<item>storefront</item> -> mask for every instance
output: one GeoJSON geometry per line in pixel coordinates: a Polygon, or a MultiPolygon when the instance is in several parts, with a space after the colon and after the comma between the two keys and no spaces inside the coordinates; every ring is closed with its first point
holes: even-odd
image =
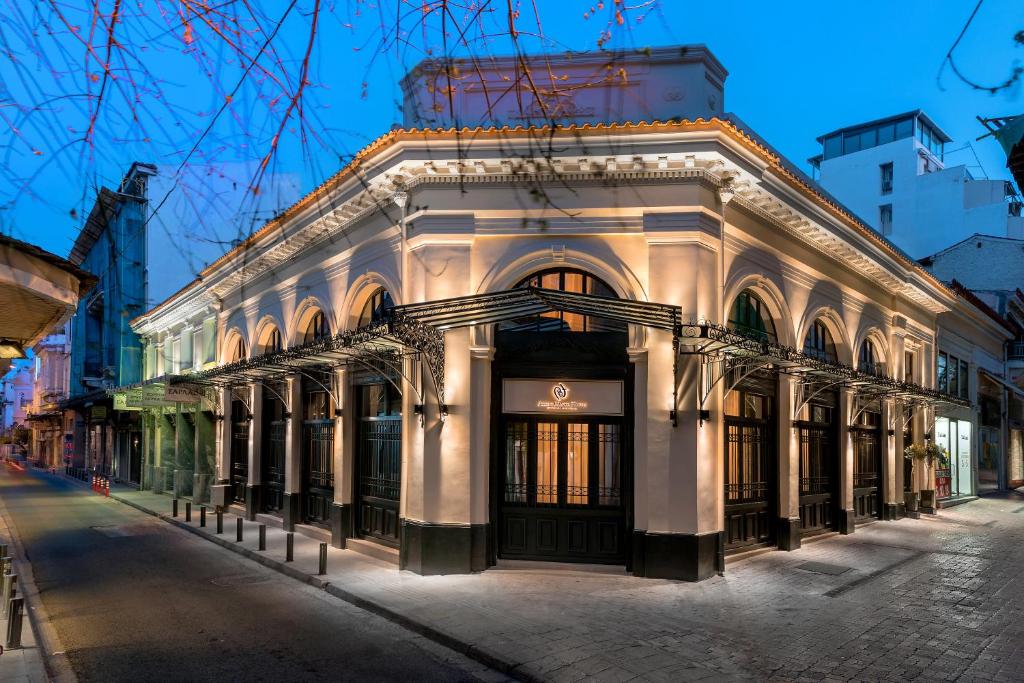
{"type": "Polygon", "coordinates": [[[935,464],[935,485],[936,497],[940,500],[974,495],[976,491],[972,466],[974,460],[972,445],[973,424],[968,420],[937,416],[934,427],[934,443],[944,449],[945,453],[935,464]]]}

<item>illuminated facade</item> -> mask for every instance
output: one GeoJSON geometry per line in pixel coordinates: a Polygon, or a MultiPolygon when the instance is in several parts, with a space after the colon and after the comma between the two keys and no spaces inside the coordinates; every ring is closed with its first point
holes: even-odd
{"type": "MultiPolygon", "coordinates": [[[[500,561],[529,559],[619,564],[636,575],[700,580],[724,569],[725,556],[754,547],[796,548],[807,534],[853,531],[859,521],[898,518],[904,511],[903,434],[925,432],[936,404],[958,400],[934,393],[936,316],[959,304],[955,294],[839,206],[736,123],[718,117],[663,123],[391,132],[370,145],[346,168],[203,272],[197,281],[132,323],[147,345],[145,383],[120,390],[122,406],[146,414],[145,460],[160,490],[203,497],[352,549],[394,558],[400,567],[426,574],[480,571],[500,561]]],[[[634,69],[628,86],[653,94],[676,67],[717,86],[719,108],[725,71],[703,47],[653,52],[660,69],[634,69]]],[[[930,488],[934,475],[920,471],[910,489],[930,488]]],[[[626,108],[615,115],[638,121],[643,113],[626,108]]]]}

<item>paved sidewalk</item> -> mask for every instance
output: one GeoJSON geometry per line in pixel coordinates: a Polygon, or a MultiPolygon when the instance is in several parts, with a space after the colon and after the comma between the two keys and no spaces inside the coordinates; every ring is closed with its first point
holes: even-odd
{"type": "MultiPolygon", "coordinates": [[[[18,649],[4,649],[0,657],[0,683],[44,683],[49,680],[44,663],[43,654],[37,642],[31,620],[33,616],[30,602],[26,600],[22,633],[22,647],[18,649]]],[[[15,558],[15,573],[22,579],[27,564],[14,543],[14,534],[7,524],[2,503],[0,500],[0,543],[9,545],[8,553],[15,558]]],[[[6,645],[8,618],[0,618],[0,646],[6,645]]],[[[18,585],[19,595],[23,594],[24,586],[18,585]]]]}
{"type": "Polygon", "coordinates": [[[1024,496],[1013,493],[941,511],[938,516],[868,524],[852,535],[823,537],[794,552],[768,552],[728,564],[726,575],[696,584],[636,578],[620,572],[533,564],[504,566],[474,575],[422,577],[349,550],[329,550],[327,576],[316,577],[318,543],[296,533],[294,563],[284,564],[285,532],[267,528],[268,551],[257,552],[257,524],[245,522],[245,542],[235,543],[235,515],[225,514],[224,535],[215,536],[215,516],[200,530],[197,509],[187,526],[183,516],[170,520],[170,496],[118,489],[113,496],[337,595],[394,620],[516,677],[540,680],[800,680],[1022,680],[1019,659],[1024,652],[1024,496]]]}

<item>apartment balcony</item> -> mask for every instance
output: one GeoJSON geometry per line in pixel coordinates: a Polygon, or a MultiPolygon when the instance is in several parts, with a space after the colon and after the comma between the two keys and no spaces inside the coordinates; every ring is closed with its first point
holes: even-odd
{"type": "Polygon", "coordinates": [[[1007,359],[1011,361],[1024,361],[1024,341],[1015,341],[1009,343],[1007,359]]]}

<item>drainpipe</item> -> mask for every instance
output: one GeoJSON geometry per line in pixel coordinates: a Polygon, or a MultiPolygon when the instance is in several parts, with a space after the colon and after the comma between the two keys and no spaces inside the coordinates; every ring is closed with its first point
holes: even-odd
{"type": "Polygon", "coordinates": [[[399,223],[400,231],[400,275],[401,281],[400,288],[401,304],[410,304],[408,296],[409,292],[407,282],[408,277],[407,244],[406,210],[408,199],[408,193],[402,190],[398,190],[392,197],[394,204],[399,207],[401,214],[399,223]]]}
{"type": "Polygon", "coordinates": [[[720,282],[719,305],[720,324],[726,325],[728,314],[725,308],[726,302],[726,268],[725,263],[726,235],[726,229],[725,208],[734,196],[734,192],[731,185],[731,178],[726,178],[723,185],[719,188],[718,193],[721,207],[720,212],[720,234],[719,257],[720,282]]]}

